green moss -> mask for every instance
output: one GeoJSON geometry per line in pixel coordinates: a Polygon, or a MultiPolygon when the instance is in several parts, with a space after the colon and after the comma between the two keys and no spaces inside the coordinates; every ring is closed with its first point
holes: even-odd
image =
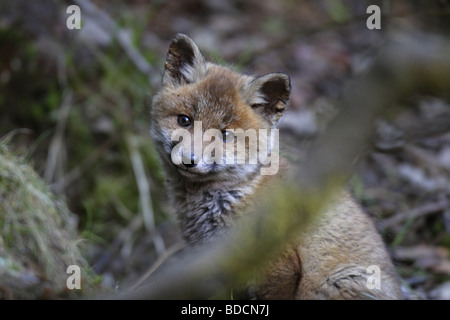
{"type": "Polygon", "coordinates": [[[41,298],[48,294],[52,297],[68,296],[66,284],[67,277],[66,270],[69,265],[78,265],[83,271],[84,292],[92,287],[92,274],[78,247],[79,241],[73,221],[73,217],[65,205],[52,194],[45,183],[23,159],[15,156],[9,152],[4,144],[0,142],[0,276],[0,292],[10,292],[14,298],[41,298]]]}

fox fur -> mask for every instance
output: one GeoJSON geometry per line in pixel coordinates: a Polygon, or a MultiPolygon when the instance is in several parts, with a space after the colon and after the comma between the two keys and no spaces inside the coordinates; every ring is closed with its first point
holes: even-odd
{"type": "MultiPolygon", "coordinates": [[[[263,164],[209,164],[204,162],[201,155],[192,154],[192,162],[174,164],[171,154],[178,141],[172,141],[172,133],[181,126],[193,134],[195,121],[202,121],[202,131],[215,127],[223,133],[228,129],[274,129],[286,111],[291,89],[289,77],[282,73],[273,73],[258,77],[236,73],[229,68],[206,61],[195,43],[186,35],[178,34],[171,43],[167,54],[162,81],[162,87],[150,102],[151,116],[151,134],[163,164],[173,205],[176,211],[183,236],[187,243],[191,245],[212,241],[222,232],[238,221],[240,210],[251,205],[252,199],[260,189],[271,185],[273,176],[260,174],[263,164]]],[[[382,240],[372,222],[350,195],[344,192],[328,211],[313,225],[300,235],[297,242],[291,245],[261,274],[250,284],[247,293],[247,298],[268,299],[401,299],[400,284],[393,264],[382,240]],[[367,268],[374,265],[380,268],[380,288],[369,289],[367,268]]]]}

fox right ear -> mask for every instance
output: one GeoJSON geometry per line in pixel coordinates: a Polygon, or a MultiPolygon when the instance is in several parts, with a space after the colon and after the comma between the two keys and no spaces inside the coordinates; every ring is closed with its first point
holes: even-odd
{"type": "Polygon", "coordinates": [[[291,89],[290,79],[288,75],[281,73],[272,73],[267,75],[256,78],[245,86],[244,86],[242,94],[243,97],[256,113],[260,114],[274,126],[275,126],[286,111],[291,89]]]}
{"type": "Polygon", "coordinates": [[[170,44],[166,59],[163,80],[163,85],[171,85],[176,86],[193,83],[195,82],[203,76],[205,72],[205,60],[203,56],[200,52],[196,44],[187,36],[183,34],[177,34],[170,44]]]}

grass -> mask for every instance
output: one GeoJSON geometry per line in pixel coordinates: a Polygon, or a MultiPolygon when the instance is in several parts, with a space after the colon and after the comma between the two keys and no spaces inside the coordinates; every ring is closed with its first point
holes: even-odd
{"type": "Polygon", "coordinates": [[[10,292],[11,297],[3,296],[3,298],[44,298],[76,295],[76,292],[68,292],[66,285],[67,276],[66,272],[68,265],[79,265],[83,271],[84,293],[94,284],[94,277],[80,251],[80,240],[77,235],[73,214],[69,211],[64,203],[56,199],[42,179],[23,159],[12,154],[4,142],[0,142],[0,289],[0,293],[10,292]]]}

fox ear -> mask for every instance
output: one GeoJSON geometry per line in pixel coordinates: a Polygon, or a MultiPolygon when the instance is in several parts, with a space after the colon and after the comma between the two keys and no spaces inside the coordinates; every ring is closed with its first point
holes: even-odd
{"type": "Polygon", "coordinates": [[[244,88],[245,92],[243,96],[256,113],[260,114],[274,126],[276,125],[285,112],[286,110],[290,95],[291,88],[289,75],[281,73],[272,73],[255,79],[248,84],[246,88],[244,88]]]}
{"type": "Polygon", "coordinates": [[[166,85],[170,84],[176,86],[186,84],[193,83],[202,77],[205,72],[205,61],[196,44],[187,36],[183,34],[177,34],[170,44],[166,59],[163,80],[163,84],[166,85]]]}

